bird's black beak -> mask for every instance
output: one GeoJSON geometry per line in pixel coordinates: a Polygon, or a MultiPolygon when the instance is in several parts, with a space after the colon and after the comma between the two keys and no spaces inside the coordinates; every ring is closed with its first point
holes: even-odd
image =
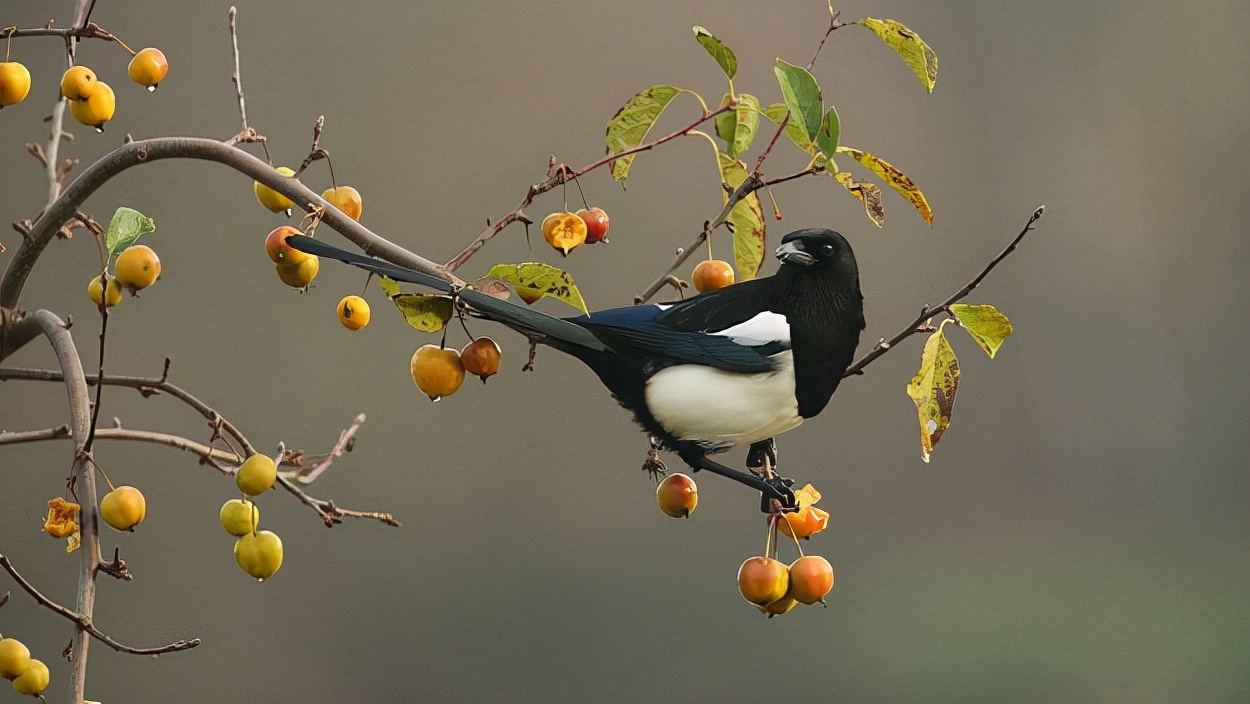
{"type": "Polygon", "coordinates": [[[796,246],[794,242],[786,242],[779,246],[775,252],[776,257],[784,263],[797,264],[808,266],[813,264],[817,261],[816,258],[796,246]]]}

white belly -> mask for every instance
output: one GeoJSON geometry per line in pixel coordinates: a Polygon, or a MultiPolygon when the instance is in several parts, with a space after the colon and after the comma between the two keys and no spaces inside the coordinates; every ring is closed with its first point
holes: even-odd
{"type": "Polygon", "coordinates": [[[676,438],[716,444],[747,444],[772,437],[797,427],[803,420],[799,415],[795,392],[792,354],[787,350],[774,358],[780,363],[776,371],[758,374],[738,374],[699,365],[680,365],[664,369],[648,380],[645,393],[646,402],[654,417],[676,438]]]}

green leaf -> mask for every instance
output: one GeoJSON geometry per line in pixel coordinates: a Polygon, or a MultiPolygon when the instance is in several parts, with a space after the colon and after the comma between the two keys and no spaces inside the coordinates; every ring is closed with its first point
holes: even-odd
{"type": "MultiPolygon", "coordinates": [[[[639,92],[628,101],[608,123],[605,138],[608,154],[617,153],[638,146],[644,142],[650,130],[671,102],[683,90],[671,85],[656,85],[639,92]]],[[[625,181],[635,155],[631,154],[614,161],[611,166],[612,177],[619,181],[625,181]]]]}
{"type": "Polygon", "coordinates": [[[864,204],[866,215],[874,225],[880,228],[884,226],[884,209],[881,190],[874,182],[857,182],[853,180],[852,175],[848,172],[834,172],[832,177],[841,184],[854,196],[864,204]]]}
{"type": "Polygon", "coordinates": [[[790,113],[790,122],[797,125],[806,136],[808,144],[814,143],[821,120],[822,100],[821,92],[814,77],[807,69],[789,63],[778,57],[775,64],[775,73],[778,79],[784,102],[790,113]]]}
{"type": "Polygon", "coordinates": [[[407,321],[410,326],[422,332],[433,333],[440,331],[453,314],[454,308],[452,297],[440,294],[396,294],[391,296],[392,301],[407,321]]]}
{"type": "Polygon", "coordinates": [[[951,416],[959,381],[960,371],[958,361],[942,330],[945,322],[928,339],[924,348],[919,371],[907,386],[907,393],[917,406],[922,448],[922,460],[927,463],[934,447],[951,422],[951,416]]]}
{"type": "Polygon", "coordinates": [[[867,17],[858,22],[876,34],[900,56],[912,69],[929,92],[933,91],[937,75],[938,59],[932,49],[914,32],[902,24],[892,19],[883,20],[867,17]]]}
{"type": "Polygon", "coordinates": [[[136,210],[126,207],[118,207],[108,226],[105,243],[110,256],[114,255],[132,245],[141,237],[155,230],[154,221],[136,210]]]}
{"type": "Polygon", "coordinates": [[[909,201],[927,223],[932,224],[933,220],[933,214],[925,196],[905,174],[900,170],[877,156],[849,147],[838,147],[837,152],[846,154],[881,177],[897,192],[909,201]]]}
{"type": "Polygon", "coordinates": [[[728,79],[732,80],[736,74],[737,68],[737,59],[732,50],[702,26],[694,26],[693,29],[696,39],[716,61],[726,75],[728,79]]]}
{"type": "Polygon", "coordinates": [[[399,294],[399,284],[394,280],[384,276],[379,275],[378,280],[380,285],[387,296],[392,298],[399,294]]]}
{"type": "Polygon", "coordinates": [[[828,159],[832,159],[837,150],[840,128],[840,122],[838,114],[834,107],[830,106],[822,118],[816,137],[816,142],[820,150],[828,159]]]}
{"type": "MultiPolygon", "coordinates": [[[[766,232],[764,216],[757,193],[752,192],[733,206],[727,219],[733,229],[734,263],[738,280],[748,280],[754,278],[761,267],[765,254],[765,236],[766,232]]],[[[718,157],[723,182],[732,189],[736,189],[748,177],[747,164],[722,153],[718,157]]],[[[723,202],[728,203],[729,194],[723,191],[723,202]]]]}
{"type": "Polygon", "coordinates": [[[515,264],[501,264],[494,266],[486,276],[504,280],[513,285],[520,297],[528,302],[532,302],[541,297],[549,297],[563,302],[588,314],[588,309],[571,275],[556,267],[543,263],[530,262],[515,264]]]}
{"type": "Polygon", "coordinates": [[[950,306],[949,310],[990,358],[994,357],[1006,338],[1012,334],[1013,328],[1008,318],[990,304],[974,305],[957,303],[950,306]]]}
{"type": "MultiPolygon", "coordinates": [[[[807,136],[805,128],[792,121],[787,122],[784,130],[787,137],[803,151],[811,156],[815,155],[818,149],[815,143],[807,136]]],[[[783,121],[789,112],[788,108],[782,103],[775,103],[762,110],[763,115],[774,123],[779,124],[783,121]]]]}

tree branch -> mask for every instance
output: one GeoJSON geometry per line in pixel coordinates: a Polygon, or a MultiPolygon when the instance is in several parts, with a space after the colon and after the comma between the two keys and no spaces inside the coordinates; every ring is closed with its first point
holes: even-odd
{"type": "MultiPolygon", "coordinates": [[[[223,463],[230,466],[239,466],[245,459],[234,452],[213,447],[184,437],[163,433],[117,427],[109,428],[97,428],[95,436],[96,440],[112,440],[135,441],[164,445],[189,452],[207,460],[223,463]]],[[[0,432],[0,446],[70,438],[72,434],[67,424],[43,429],[26,431],[0,432]]],[[[225,474],[231,474],[230,470],[217,467],[225,474]]]]}
{"type": "MultiPolygon", "coordinates": [[[[128,646],[118,642],[103,632],[94,625],[90,616],[74,611],[52,600],[41,593],[17,571],[8,557],[0,551],[0,565],[12,576],[15,581],[41,605],[75,623],[80,631],[98,640],[116,651],[130,654],[152,656],[194,648],[202,643],[198,638],[183,640],[161,646],[145,648],[128,646]]],[[[85,663],[85,649],[74,648],[74,661],[85,663]]]]}
{"type": "Polygon", "coordinates": [[[924,306],[918,316],[905,328],[888,340],[883,338],[866,354],[848,368],[843,377],[862,374],[865,367],[876,359],[883,355],[904,339],[924,330],[923,325],[929,319],[948,310],[951,305],[958,302],[971,293],[992,270],[1016,248],[1044,213],[1044,206],[1039,206],[1032,214],[1019,234],[997,255],[986,265],[978,275],[935,307],[924,306]]]}
{"type": "MultiPolygon", "coordinates": [[[[161,378],[113,375],[104,375],[103,384],[134,388],[147,397],[162,392],[177,398],[207,419],[214,430],[214,440],[221,431],[238,443],[241,455],[246,456],[257,453],[255,447],[237,428],[214,409],[188,392],[168,381],[168,360],[161,378]]],[[[369,518],[397,528],[401,525],[390,513],[339,508],[332,500],[318,499],[307,494],[286,476],[279,476],[277,483],[316,513],[328,527],[341,523],[343,518],[369,518]]],[[[52,370],[20,368],[0,368],[0,381],[11,380],[63,381],[66,377],[63,373],[52,370]]],[[[359,425],[364,422],[363,416],[357,416],[353,426],[344,431],[334,449],[323,459],[328,460],[319,470],[315,465],[312,471],[319,474],[328,467],[329,461],[347,451],[359,425]]],[[[97,376],[84,376],[84,387],[99,383],[97,376]]],[[[292,454],[293,463],[301,453],[292,454]]],[[[299,477],[303,470],[293,475],[299,477]]],[[[104,433],[105,429],[100,429],[97,433],[104,433]]],[[[303,469],[304,464],[295,464],[303,469]]]]}
{"type": "MultiPolygon", "coordinates": [[[[307,212],[320,212],[324,223],[342,234],[368,254],[396,264],[420,270],[446,279],[458,285],[465,283],[435,263],[384,238],[343,214],[296,179],[284,177],[266,163],[237,147],[210,139],[182,137],[168,137],[131,142],[110,152],[81,173],[40,216],[14,255],[0,283],[0,308],[12,310],[17,307],[24,284],[40,255],[56,233],[74,214],[85,200],[106,182],[131,167],[160,160],[178,158],[214,161],[230,167],[266,185],[293,200],[296,205],[307,212]]],[[[0,339],[0,361],[16,349],[8,339],[0,339]]]]}
{"type": "MultiPolygon", "coordinates": [[[[95,575],[100,562],[97,502],[94,466],[88,454],[83,451],[83,442],[89,433],[90,417],[89,395],[81,362],[72,338],[64,322],[49,311],[39,309],[29,318],[49,341],[58,360],[69,402],[70,426],[76,442],[71,479],[76,501],[82,506],[82,540],[77,599],[77,613],[89,621],[93,613],[96,590],[95,575]]],[[[70,689],[73,702],[81,702],[85,691],[87,656],[89,642],[88,633],[81,628],[73,640],[73,664],[70,689]]]]}

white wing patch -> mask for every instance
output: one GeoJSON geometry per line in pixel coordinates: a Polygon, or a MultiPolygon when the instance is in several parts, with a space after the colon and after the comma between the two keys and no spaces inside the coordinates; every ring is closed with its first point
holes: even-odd
{"type": "Polygon", "coordinates": [[[708,333],[715,335],[729,337],[736,343],[746,346],[757,346],[779,341],[790,342],[790,327],[785,316],[774,312],[765,311],[760,313],[748,320],[720,331],[708,333]]]}

